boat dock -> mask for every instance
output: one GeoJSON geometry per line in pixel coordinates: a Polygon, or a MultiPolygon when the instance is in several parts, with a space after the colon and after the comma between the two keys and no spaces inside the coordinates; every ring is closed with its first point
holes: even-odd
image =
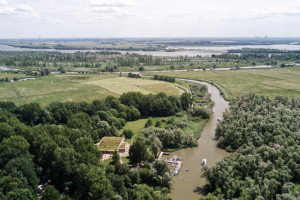
{"type": "MultiPolygon", "coordinates": [[[[166,157],[165,161],[173,166],[175,166],[175,168],[173,172],[174,175],[177,175],[178,174],[183,162],[182,161],[181,157],[179,157],[176,155],[175,154],[172,158],[168,159],[166,157]]],[[[159,155],[158,160],[161,160],[162,159],[162,155],[164,155],[164,152],[161,152],[159,155]]]]}

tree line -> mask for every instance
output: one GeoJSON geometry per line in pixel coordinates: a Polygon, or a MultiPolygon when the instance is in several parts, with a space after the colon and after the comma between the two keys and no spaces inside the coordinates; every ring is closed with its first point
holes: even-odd
{"type": "Polygon", "coordinates": [[[154,78],[152,79],[156,80],[160,80],[168,82],[170,82],[174,83],[175,82],[175,78],[173,77],[168,76],[164,76],[154,75],[154,78]]]}

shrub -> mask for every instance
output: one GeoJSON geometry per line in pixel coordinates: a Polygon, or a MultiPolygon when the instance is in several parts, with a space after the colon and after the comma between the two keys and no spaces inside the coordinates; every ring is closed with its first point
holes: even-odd
{"type": "Polygon", "coordinates": [[[125,137],[126,138],[132,138],[133,134],[133,131],[129,129],[125,129],[123,132],[123,134],[125,137]]]}
{"type": "Polygon", "coordinates": [[[155,125],[155,127],[160,127],[161,125],[161,121],[157,121],[155,125]]]}
{"type": "Polygon", "coordinates": [[[152,118],[149,118],[145,124],[145,128],[149,127],[149,126],[153,125],[153,123],[152,118]]]}

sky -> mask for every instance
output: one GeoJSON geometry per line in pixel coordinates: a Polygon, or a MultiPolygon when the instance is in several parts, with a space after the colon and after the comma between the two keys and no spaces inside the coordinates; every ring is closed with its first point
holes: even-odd
{"type": "Polygon", "coordinates": [[[252,37],[256,36],[263,37],[266,35],[269,37],[300,37],[300,0],[0,0],[0,38],[93,38],[148,37],[252,37]]]}

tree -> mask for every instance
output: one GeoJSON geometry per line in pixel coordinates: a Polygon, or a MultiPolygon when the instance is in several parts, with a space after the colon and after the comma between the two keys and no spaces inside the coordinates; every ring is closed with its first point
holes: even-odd
{"type": "Polygon", "coordinates": [[[47,116],[45,111],[43,108],[42,109],[38,103],[29,103],[31,104],[26,104],[17,108],[16,111],[20,118],[20,120],[28,125],[36,125],[43,122],[44,123],[47,118],[47,116]]]}
{"type": "Polygon", "coordinates": [[[27,189],[17,189],[13,190],[8,193],[7,194],[5,198],[5,200],[30,200],[34,199],[32,194],[30,190],[30,189],[25,188],[27,189]]]}
{"type": "Polygon", "coordinates": [[[50,185],[48,185],[45,190],[42,196],[42,200],[56,200],[60,199],[60,194],[58,190],[54,187],[50,185]]]}
{"type": "Polygon", "coordinates": [[[93,200],[106,199],[110,199],[114,195],[113,188],[110,182],[106,177],[102,169],[97,166],[88,165],[82,164],[80,164],[76,170],[76,178],[75,176],[76,184],[76,196],[80,199],[89,199],[93,200]]]}
{"type": "Polygon", "coordinates": [[[129,151],[130,159],[132,163],[141,163],[142,161],[146,161],[148,157],[147,147],[145,143],[142,139],[137,139],[133,144],[130,149],[129,151]]]}
{"type": "Polygon", "coordinates": [[[180,98],[180,99],[182,106],[183,110],[187,110],[190,106],[192,103],[192,99],[191,94],[190,94],[186,92],[182,94],[180,98]]]}
{"type": "Polygon", "coordinates": [[[28,149],[29,151],[29,143],[23,137],[19,136],[12,136],[9,138],[7,138],[3,140],[0,144],[0,165],[2,170],[7,163],[7,162],[14,158],[23,156],[28,158],[30,157],[29,154],[28,149]]]}
{"type": "Polygon", "coordinates": [[[133,134],[133,131],[130,129],[125,129],[124,128],[123,133],[126,139],[127,138],[132,138],[133,134]]]}
{"type": "Polygon", "coordinates": [[[160,127],[161,125],[161,121],[156,121],[155,126],[156,127],[160,127]]]}
{"type": "Polygon", "coordinates": [[[120,156],[117,150],[115,150],[112,157],[112,161],[111,164],[116,165],[116,164],[120,164],[120,156]]]}
{"type": "Polygon", "coordinates": [[[30,158],[23,157],[18,157],[9,161],[5,167],[2,174],[15,176],[20,179],[27,183],[27,184],[33,188],[36,188],[39,180],[35,173],[34,169],[34,165],[30,158]]]}
{"type": "Polygon", "coordinates": [[[170,188],[172,184],[172,179],[173,177],[171,173],[171,168],[169,164],[163,160],[157,160],[155,161],[154,161],[152,166],[151,173],[152,177],[154,180],[154,181],[158,182],[158,184],[164,187],[166,187],[170,188]]]}
{"type": "Polygon", "coordinates": [[[153,125],[153,123],[152,118],[149,118],[145,124],[145,128],[146,128],[153,125]]]}
{"type": "Polygon", "coordinates": [[[14,134],[14,130],[12,126],[11,126],[7,123],[0,122],[0,143],[4,138],[8,138],[14,134]]]}

